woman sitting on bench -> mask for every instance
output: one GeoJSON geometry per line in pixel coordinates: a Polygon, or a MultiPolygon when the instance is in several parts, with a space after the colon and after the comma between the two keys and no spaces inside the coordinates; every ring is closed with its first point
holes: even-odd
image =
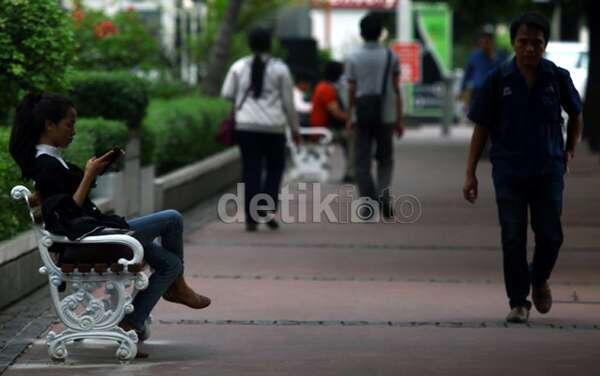
{"type": "MultiPolygon", "coordinates": [[[[11,132],[10,143],[10,153],[21,169],[23,177],[33,179],[37,190],[43,200],[54,195],[68,195],[81,210],[82,215],[96,217],[102,215],[88,197],[96,177],[106,169],[117,151],[112,150],[100,157],[92,157],[87,162],[84,170],[64,161],[59,150],[68,147],[75,135],[75,126],[77,114],[72,101],[58,94],[28,94],[18,106],[14,125],[11,132]]],[[[144,259],[154,270],[149,280],[148,288],[139,292],[133,300],[135,310],[126,316],[119,325],[125,331],[136,330],[139,338],[144,338],[143,328],[146,320],[161,296],[168,301],[182,304],[195,309],[205,308],[211,303],[209,298],[195,293],[186,283],[183,276],[183,243],[182,234],[183,226],[181,214],[174,210],[165,210],[123,222],[123,226],[135,231],[133,235],[144,247],[144,259]],[[160,244],[154,241],[160,237],[160,244]]],[[[144,357],[148,355],[138,352],[138,357],[144,357]]]]}

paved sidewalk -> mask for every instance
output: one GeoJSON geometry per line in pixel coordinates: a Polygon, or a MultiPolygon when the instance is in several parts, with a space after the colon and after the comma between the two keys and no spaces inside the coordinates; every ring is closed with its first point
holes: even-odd
{"type": "MultiPolygon", "coordinates": [[[[506,325],[503,320],[508,311],[502,279],[499,234],[488,163],[483,161],[479,168],[480,198],[475,206],[462,201],[461,192],[469,129],[457,128],[449,139],[440,140],[433,129],[411,131],[396,147],[396,170],[393,188],[395,196],[415,195],[421,204],[422,216],[412,224],[342,224],[319,222],[285,224],[276,232],[261,227],[257,233],[246,233],[242,224],[226,224],[216,219],[216,201],[186,213],[186,276],[195,289],[213,298],[213,306],[197,312],[161,300],[155,311],[152,337],[142,348],[152,356],[121,366],[113,356],[117,346],[86,342],[69,346],[70,356],[66,363],[51,363],[43,339],[38,339],[5,371],[6,376],[65,375],[280,375],[596,375],[600,346],[600,165],[582,143],[574,168],[567,178],[564,215],[565,243],[551,282],[555,303],[550,313],[542,316],[533,310],[529,326],[506,325]]],[[[292,213],[298,215],[299,206],[307,203],[307,218],[312,218],[312,196],[309,189],[305,197],[294,201],[292,213]]],[[[347,190],[334,182],[322,186],[323,195],[347,190]]],[[[50,317],[42,311],[32,315],[37,319],[50,317]]],[[[305,193],[299,186],[293,185],[292,192],[305,193]]],[[[19,343],[27,343],[29,337],[24,333],[19,343]]],[[[42,290],[36,300],[48,295],[42,290]]],[[[334,181],[342,175],[338,168],[334,181]]]]}

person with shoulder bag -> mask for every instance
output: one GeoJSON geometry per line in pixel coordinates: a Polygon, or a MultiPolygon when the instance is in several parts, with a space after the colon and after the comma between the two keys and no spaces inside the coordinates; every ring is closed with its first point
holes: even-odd
{"type": "Polygon", "coordinates": [[[290,127],[295,142],[300,142],[298,116],[294,107],[293,92],[294,85],[289,69],[284,62],[270,55],[271,45],[271,32],[262,28],[255,28],[248,35],[248,43],[253,54],[240,59],[233,64],[227,74],[221,90],[222,97],[232,100],[236,107],[235,115],[236,139],[240,148],[242,159],[242,178],[244,185],[244,204],[246,231],[256,231],[259,223],[265,223],[272,230],[280,228],[275,216],[278,205],[278,196],[285,165],[286,127],[290,127]]]}
{"type": "Polygon", "coordinates": [[[348,120],[346,124],[346,132],[355,132],[355,173],[360,195],[378,203],[384,218],[393,218],[393,209],[390,194],[390,187],[393,169],[393,133],[401,137],[404,130],[402,119],[402,99],[399,85],[400,69],[399,60],[393,53],[378,42],[383,30],[382,19],[374,14],[369,14],[360,21],[361,35],[365,42],[362,47],[347,58],[348,92],[348,120]],[[377,163],[377,185],[374,181],[371,172],[373,145],[375,145],[375,159],[377,163]]]}

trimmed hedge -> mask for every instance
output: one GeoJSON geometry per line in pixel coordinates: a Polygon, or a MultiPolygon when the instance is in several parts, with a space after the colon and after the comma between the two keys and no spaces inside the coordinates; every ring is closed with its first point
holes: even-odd
{"type": "Polygon", "coordinates": [[[195,88],[184,82],[176,80],[161,79],[157,80],[147,80],[149,96],[152,99],[171,99],[179,97],[189,96],[194,94],[195,88]]]}
{"type": "Polygon", "coordinates": [[[146,81],[128,72],[95,72],[74,72],[68,77],[71,88],[70,95],[74,102],[79,115],[83,117],[100,117],[113,120],[122,120],[130,127],[135,128],[139,126],[144,118],[148,102],[148,89],[146,81]]]}
{"type": "Polygon", "coordinates": [[[33,185],[31,181],[26,181],[21,178],[20,169],[13,160],[8,151],[8,146],[10,135],[10,127],[0,127],[0,240],[5,240],[28,228],[31,223],[24,203],[14,201],[10,195],[11,188],[19,184],[27,186],[31,189],[33,185]]]}
{"type": "Polygon", "coordinates": [[[193,96],[167,100],[152,100],[148,109],[148,114],[144,120],[144,131],[154,138],[155,147],[151,158],[156,167],[157,174],[161,175],[204,158],[224,149],[225,147],[215,141],[215,136],[221,122],[230,112],[231,104],[226,100],[215,98],[193,96]]]}

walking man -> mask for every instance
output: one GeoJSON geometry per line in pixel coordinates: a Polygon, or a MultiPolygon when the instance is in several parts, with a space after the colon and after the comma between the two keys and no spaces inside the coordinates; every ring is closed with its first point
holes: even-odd
{"type": "Polygon", "coordinates": [[[486,140],[490,135],[492,144],[490,156],[493,168],[492,174],[501,229],[505,285],[511,310],[505,321],[515,323],[527,323],[531,304],[528,300],[531,285],[533,302],[539,313],[548,313],[552,304],[551,291],[548,282],[563,241],[561,218],[564,181],[563,177],[575,155],[575,150],[582,127],[581,101],[568,72],[542,57],[548,41],[550,23],[538,13],[526,13],[511,23],[510,34],[515,57],[489,74],[468,115],[475,125],[471,143],[463,192],[464,198],[473,204],[477,197],[476,167],[486,140]],[[528,221],[528,208],[531,215],[531,226],[535,235],[535,251],[531,265],[527,263],[526,241],[528,221]],[[566,145],[563,138],[561,108],[568,114],[566,145]]]}
{"type": "Polygon", "coordinates": [[[399,84],[400,67],[398,59],[390,50],[379,43],[383,27],[381,18],[374,14],[369,14],[360,21],[360,33],[365,42],[363,46],[349,57],[347,61],[348,93],[348,120],[346,126],[348,133],[355,129],[355,173],[360,195],[379,203],[382,215],[387,218],[394,217],[390,197],[390,188],[393,166],[393,131],[400,137],[403,133],[402,114],[402,100],[399,84]],[[375,145],[375,158],[377,162],[377,177],[378,181],[376,186],[371,175],[371,169],[373,145],[375,145]]]}
{"type": "Polygon", "coordinates": [[[470,53],[461,85],[461,97],[464,103],[467,112],[471,102],[480,91],[486,77],[490,71],[497,67],[503,62],[505,58],[504,54],[497,52],[495,47],[494,30],[493,26],[488,24],[483,26],[480,33],[478,41],[478,48],[470,53]]]}

